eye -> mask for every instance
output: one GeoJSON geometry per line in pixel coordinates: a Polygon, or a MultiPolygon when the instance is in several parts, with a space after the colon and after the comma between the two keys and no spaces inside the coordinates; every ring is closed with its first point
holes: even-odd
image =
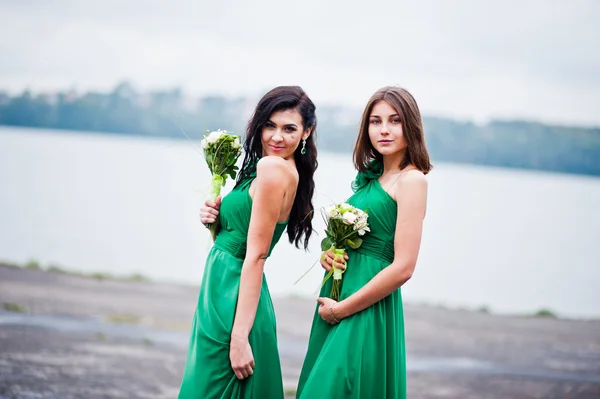
{"type": "Polygon", "coordinates": [[[371,122],[369,123],[376,125],[380,123],[381,122],[377,119],[373,119],[369,121],[371,122]]]}
{"type": "Polygon", "coordinates": [[[396,124],[401,123],[400,119],[398,118],[394,118],[393,120],[392,118],[392,123],[396,124]]]}
{"type": "Polygon", "coordinates": [[[287,132],[292,133],[297,131],[297,129],[295,127],[291,126],[287,126],[283,129],[287,132]]]}
{"type": "Polygon", "coordinates": [[[275,127],[275,125],[271,122],[267,122],[266,124],[265,122],[265,127],[271,129],[275,127]]]}

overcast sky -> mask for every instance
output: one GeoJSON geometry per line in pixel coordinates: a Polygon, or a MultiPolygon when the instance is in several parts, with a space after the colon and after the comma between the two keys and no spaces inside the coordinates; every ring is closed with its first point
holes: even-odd
{"type": "Polygon", "coordinates": [[[480,0],[398,1],[313,0],[291,1],[267,1],[49,0],[0,0],[0,88],[14,93],[26,88],[41,91],[70,88],[108,90],[124,79],[132,81],[140,90],[180,86],[192,96],[211,93],[257,96],[275,85],[294,84],[302,85],[317,105],[338,103],[362,107],[374,90],[384,85],[401,85],[413,92],[424,114],[485,121],[492,118],[521,118],[582,125],[600,125],[600,1],[590,0],[488,1],[480,0]]]}

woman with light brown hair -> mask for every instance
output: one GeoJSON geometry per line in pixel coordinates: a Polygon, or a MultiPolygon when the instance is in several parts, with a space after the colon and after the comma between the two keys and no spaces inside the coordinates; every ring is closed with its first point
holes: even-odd
{"type": "MultiPolygon", "coordinates": [[[[311,331],[308,349],[301,374],[296,398],[308,399],[319,398],[338,399],[367,398],[406,398],[406,373],[404,323],[401,288],[411,277],[416,265],[420,245],[427,198],[427,181],[425,176],[432,168],[425,143],[420,112],[414,97],[405,89],[385,86],[372,96],[364,111],[354,151],[354,162],[358,174],[352,186],[355,193],[346,202],[368,212],[371,232],[361,237],[364,241],[360,247],[347,253],[347,263],[341,288],[339,302],[325,297],[331,290],[331,278],[322,288],[311,331]]],[[[335,261],[333,251],[323,253],[321,264],[327,272],[335,262],[336,267],[344,268],[343,264],[335,261]]]]}

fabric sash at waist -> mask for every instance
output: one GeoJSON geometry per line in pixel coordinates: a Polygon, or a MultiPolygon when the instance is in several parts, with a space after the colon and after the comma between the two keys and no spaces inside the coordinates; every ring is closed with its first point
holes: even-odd
{"type": "Polygon", "coordinates": [[[217,235],[218,236],[213,246],[223,251],[228,253],[237,258],[244,259],[246,254],[246,250],[247,238],[230,232],[222,231],[217,235]]]}
{"type": "Polygon", "coordinates": [[[363,243],[359,248],[353,251],[367,256],[377,258],[389,263],[392,263],[394,259],[394,249],[393,240],[385,242],[381,241],[382,240],[366,239],[363,243]]]}

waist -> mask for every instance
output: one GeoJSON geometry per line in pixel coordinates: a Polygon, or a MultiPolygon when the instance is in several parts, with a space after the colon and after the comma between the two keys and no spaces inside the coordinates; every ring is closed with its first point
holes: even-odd
{"type": "Polygon", "coordinates": [[[216,248],[228,253],[235,257],[240,259],[244,259],[246,254],[247,242],[247,237],[240,234],[236,234],[231,232],[221,231],[217,236],[216,240],[213,246],[216,248]]]}
{"type": "Polygon", "coordinates": [[[392,263],[394,259],[394,248],[393,241],[384,242],[377,240],[365,240],[361,246],[357,249],[351,251],[353,252],[385,261],[389,263],[392,263]]]}

